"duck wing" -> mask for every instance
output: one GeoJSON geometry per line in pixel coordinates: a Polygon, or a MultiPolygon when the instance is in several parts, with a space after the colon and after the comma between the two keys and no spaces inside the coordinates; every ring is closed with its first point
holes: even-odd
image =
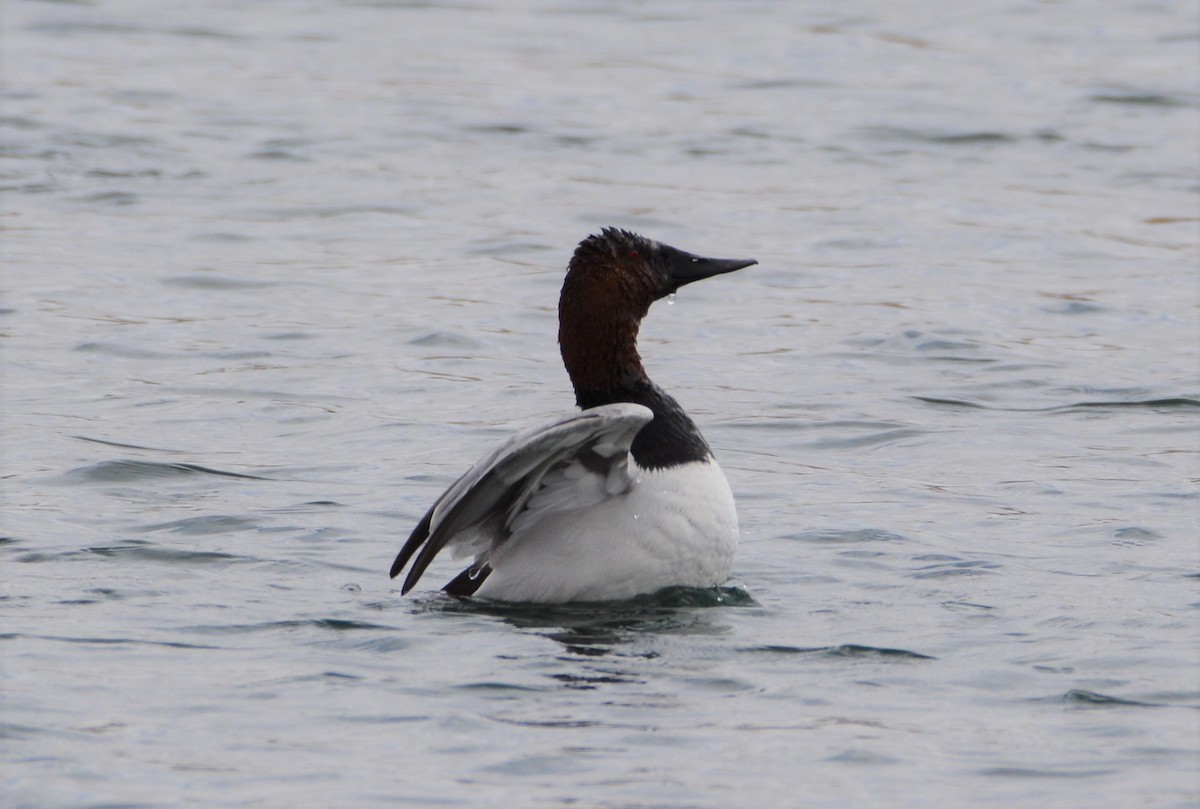
{"type": "Polygon", "coordinates": [[[448,546],[462,553],[476,552],[476,563],[445,587],[454,594],[472,594],[488,573],[487,559],[515,533],[531,526],[547,514],[587,506],[627,491],[632,485],[629,450],[635,436],[653,417],[651,409],[634,403],[618,403],[591,408],[515,435],[473,466],[436,501],[415,528],[392,565],[389,576],[394,577],[417,555],[402,587],[402,594],[411,590],[439,551],[448,546]]]}

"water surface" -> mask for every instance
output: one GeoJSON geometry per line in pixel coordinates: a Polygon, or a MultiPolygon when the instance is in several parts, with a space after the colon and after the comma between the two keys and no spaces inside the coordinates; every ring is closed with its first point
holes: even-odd
{"type": "MultiPolygon", "coordinates": [[[[1200,686],[1198,506],[1200,133],[1195,10],[1187,4],[996,3],[960,11],[939,3],[573,3],[307,2],[181,4],[13,0],[5,9],[3,304],[2,751],[5,804],[20,807],[323,806],[868,807],[985,806],[1188,807],[1200,800],[1200,686]],[[641,337],[648,371],[693,413],[720,458],[739,501],[744,539],[729,587],[717,593],[678,592],[619,606],[550,609],[467,605],[425,590],[403,599],[385,573],[403,538],[443,488],[498,440],[572,404],[554,341],[557,289],[574,243],[604,225],[624,226],[698,253],[757,257],[760,266],[694,286],[654,309],[641,337]]],[[[447,559],[425,576],[431,588],[459,570],[447,559]]]]}

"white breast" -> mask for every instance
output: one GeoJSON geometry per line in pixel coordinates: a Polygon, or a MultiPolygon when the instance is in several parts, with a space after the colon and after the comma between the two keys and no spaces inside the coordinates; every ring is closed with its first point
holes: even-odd
{"type": "Polygon", "coordinates": [[[629,469],[634,484],[622,495],[582,499],[580,508],[559,502],[533,524],[515,532],[489,559],[492,572],[475,595],[509,601],[565,602],[624,599],[674,585],[704,587],[722,584],[729,574],[738,538],[737,518],[732,493],[718,464],[711,459],[661,470],[629,469]]]}

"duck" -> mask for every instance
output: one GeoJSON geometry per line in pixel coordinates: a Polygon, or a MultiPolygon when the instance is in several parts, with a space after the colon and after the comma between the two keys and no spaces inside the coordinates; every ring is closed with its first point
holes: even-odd
{"type": "Polygon", "coordinates": [[[637,348],[639,327],[654,302],[674,294],[684,285],[758,264],[754,259],[708,259],[618,228],[607,227],[580,242],[569,261],[560,296],[558,340],[562,360],[573,387],[577,410],[519,433],[499,445],[450,485],[419,521],[390,566],[393,579],[410,564],[400,594],[411,591],[437,555],[448,548],[454,558],[472,557],[471,564],[442,588],[450,596],[519,603],[555,604],[622,601],[673,587],[709,588],[723,585],[730,573],[740,534],[731,487],[700,430],[676,400],[649,379],[637,348]]]}

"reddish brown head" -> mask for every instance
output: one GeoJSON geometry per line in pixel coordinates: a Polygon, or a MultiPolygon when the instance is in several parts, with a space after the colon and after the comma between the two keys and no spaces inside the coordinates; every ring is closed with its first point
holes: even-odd
{"type": "Polygon", "coordinates": [[[578,397],[587,391],[615,391],[647,380],[636,345],[639,325],[653,302],[694,281],[756,264],[755,259],[712,259],[699,257],[621,229],[605,228],[600,235],[592,235],[580,243],[570,261],[559,302],[559,341],[563,360],[578,397]]]}

